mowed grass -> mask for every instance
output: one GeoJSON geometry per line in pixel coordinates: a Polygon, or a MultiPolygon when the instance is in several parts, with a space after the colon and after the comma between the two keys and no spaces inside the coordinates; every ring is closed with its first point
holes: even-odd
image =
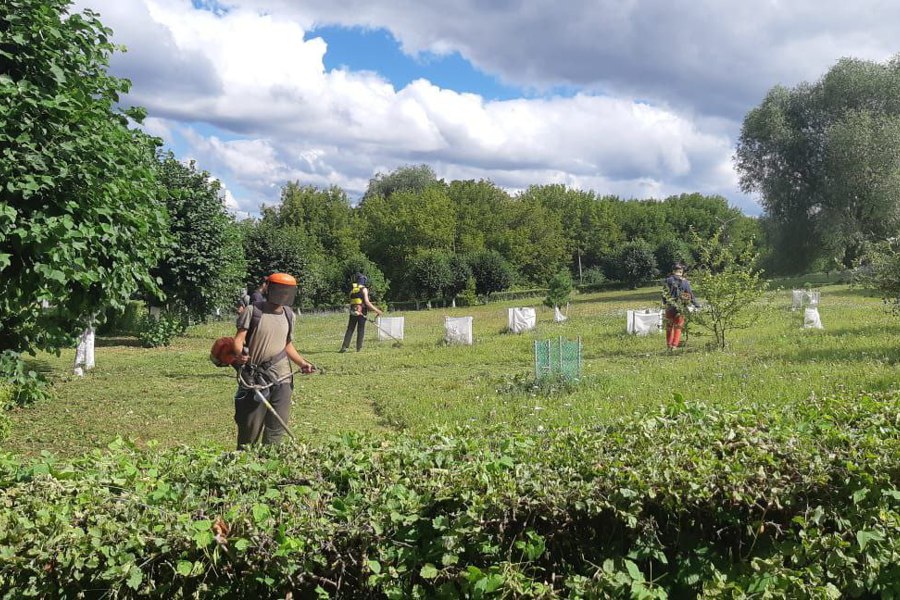
{"type": "MultiPolygon", "coordinates": [[[[625,310],[657,307],[658,287],[574,296],[567,323],[553,324],[551,310],[539,306],[539,299],[467,308],[396,313],[406,317],[406,338],[400,348],[390,341],[376,342],[375,327],[369,324],[364,352],[337,354],[347,315],[301,315],[295,326],[295,346],[324,371],[323,375],[297,376],[290,426],[302,440],[313,443],[346,431],[384,432],[401,429],[423,431],[439,425],[505,425],[512,429],[535,429],[602,423],[626,414],[656,411],[678,392],[688,401],[701,399],[724,405],[753,401],[778,412],[780,405],[818,395],[893,388],[898,380],[899,319],[884,310],[879,299],[845,286],[823,286],[820,312],[825,330],[802,330],[802,311],[790,312],[790,291],[771,292],[756,328],[733,332],[728,352],[706,350],[707,338],[692,335],[685,350],[668,355],[661,335],[638,337],[625,335],[625,310]],[[533,373],[533,340],[559,337],[583,339],[583,379],[576,388],[548,394],[527,384],[533,373]],[[444,315],[474,316],[475,345],[471,347],[442,345],[444,315]],[[504,334],[507,306],[538,306],[538,330],[521,335],[504,334]]],[[[96,368],[82,379],[70,375],[74,351],[39,356],[35,363],[52,377],[57,399],[13,411],[13,430],[3,449],[27,455],[48,451],[58,455],[72,455],[103,446],[119,435],[144,443],[154,439],[164,446],[204,443],[231,449],[235,440],[232,399],[235,385],[232,369],[215,369],[206,357],[215,337],[234,334],[231,321],[195,327],[167,349],[142,349],[130,338],[99,339],[96,368]]]]}

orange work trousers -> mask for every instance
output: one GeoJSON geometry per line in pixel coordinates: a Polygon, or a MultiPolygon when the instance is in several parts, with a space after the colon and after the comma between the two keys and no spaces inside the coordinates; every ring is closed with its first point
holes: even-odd
{"type": "Polygon", "coordinates": [[[665,313],[666,343],[669,348],[676,348],[679,346],[681,335],[685,322],[685,317],[681,314],[673,307],[668,307],[665,313]]]}

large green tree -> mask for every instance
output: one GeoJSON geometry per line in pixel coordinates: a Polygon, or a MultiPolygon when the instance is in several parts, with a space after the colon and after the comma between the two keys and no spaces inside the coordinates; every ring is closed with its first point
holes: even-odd
{"type": "Polygon", "coordinates": [[[315,248],[315,243],[302,228],[289,226],[277,227],[263,221],[244,223],[244,249],[247,260],[247,289],[252,289],[267,276],[276,272],[289,273],[297,279],[300,294],[297,301],[297,305],[320,302],[332,295],[329,267],[315,248]]]}
{"type": "Polygon", "coordinates": [[[419,165],[408,165],[400,167],[389,173],[379,173],[371,179],[363,198],[363,202],[377,196],[389,199],[395,192],[410,192],[419,195],[438,181],[432,168],[424,163],[419,165]]]}
{"type": "Polygon", "coordinates": [[[286,226],[302,228],[319,251],[334,261],[340,262],[360,252],[359,233],[355,225],[353,210],[346,192],[337,186],[321,189],[311,185],[302,185],[298,182],[289,182],[283,186],[280,205],[263,208],[263,220],[281,227],[286,226]]]}
{"type": "Polygon", "coordinates": [[[500,252],[516,269],[525,281],[534,285],[545,285],[558,271],[569,263],[569,250],[559,213],[543,205],[539,199],[526,193],[513,199],[507,212],[503,229],[497,235],[497,239],[493,248],[500,252]]]}
{"type": "Polygon", "coordinates": [[[0,214],[0,349],[28,350],[58,349],[103,308],[121,306],[138,289],[155,287],[150,271],[166,247],[167,223],[165,206],[158,197],[153,141],[130,126],[129,117],[135,121],[143,115],[137,109],[124,112],[117,108],[120,95],[128,91],[129,82],[108,75],[108,61],[115,47],[110,41],[111,33],[91,11],[72,14],[67,0],[4,0],[0,10],[0,214]],[[52,310],[44,310],[41,303],[50,303],[52,310]]]}
{"type": "Polygon", "coordinates": [[[593,193],[575,189],[559,184],[532,186],[522,194],[521,198],[534,200],[559,218],[568,255],[568,264],[574,273],[581,273],[585,267],[599,264],[602,258],[610,253],[615,246],[621,239],[622,233],[620,227],[614,220],[610,203],[598,200],[593,193]]]}
{"type": "Polygon", "coordinates": [[[506,216],[510,207],[511,199],[508,193],[487,180],[466,180],[464,181],[451,181],[447,188],[447,194],[455,208],[456,218],[456,228],[454,242],[454,249],[457,253],[466,254],[496,247],[496,243],[506,226],[506,216]]]}
{"type": "Polygon", "coordinates": [[[804,83],[792,88],[777,86],[770,90],[762,103],[745,117],[736,155],[736,164],[744,191],[759,193],[769,221],[767,228],[778,255],[790,258],[778,264],[783,271],[802,271],[824,257],[835,257],[848,267],[863,253],[867,241],[881,239],[894,234],[900,224],[900,60],[899,56],[885,63],[842,58],[816,83],[804,83]]]}
{"type": "Polygon", "coordinates": [[[426,250],[451,250],[454,242],[455,226],[455,210],[442,184],[434,184],[420,193],[409,191],[398,191],[387,197],[375,196],[364,201],[360,209],[362,225],[362,251],[378,265],[392,281],[403,281],[413,257],[426,250]]]}
{"type": "Polygon", "coordinates": [[[217,308],[225,308],[234,303],[244,285],[246,263],[239,233],[224,205],[220,184],[205,172],[197,169],[194,162],[183,164],[170,152],[159,155],[158,174],[169,216],[172,239],[166,255],[152,273],[160,282],[164,303],[169,310],[184,311],[194,318],[205,318],[217,308]]]}

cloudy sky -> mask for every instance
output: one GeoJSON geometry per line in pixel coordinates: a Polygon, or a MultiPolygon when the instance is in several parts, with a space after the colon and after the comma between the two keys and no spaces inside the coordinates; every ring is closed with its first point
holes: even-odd
{"type": "Polygon", "coordinates": [[[445,180],[486,178],[514,192],[531,184],[558,183],[624,197],[659,198],[682,192],[721,194],[749,214],[759,214],[754,198],[741,194],[731,160],[742,117],[776,84],[791,85],[818,78],[842,55],[883,61],[900,51],[900,3],[889,0],[622,0],[286,0],[76,0],[75,9],[94,8],[129,51],[113,58],[113,73],[133,80],[132,92],[125,102],[148,108],[147,128],[184,159],[192,158],[226,185],[228,203],[240,213],[255,213],[261,203],[276,203],[281,186],[289,179],[319,186],[337,184],[358,198],[374,175],[408,164],[427,163],[445,180]]]}

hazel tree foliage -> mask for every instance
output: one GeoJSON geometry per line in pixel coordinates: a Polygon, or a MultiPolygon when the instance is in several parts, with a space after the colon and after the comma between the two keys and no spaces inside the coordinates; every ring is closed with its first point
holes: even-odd
{"type": "Polygon", "coordinates": [[[722,351],[727,347],[727,335],[737,329],[749,328],[760,318],[767,282],[762,278],[763,272],[756,268],[757,254],[749,241],[731,245],[724,238],[724,230],[719,230],[711,238],[703,239],[694,233],[694,244],[699,250],[698,263],[690,278],[694,291],[700,298],[702,309],[692,312],[687,305],[682,307],[690,328],[697,326],[713,335],[713,346],[722,351]]]}
{"type": "Polygon", "coordinates": [[[91,10],[72,14],[66,0],[4,0],[0,8],[0,224],[0,350],[55,350],[72,341],[74,335],[105,307],[121,307],[139,289],[153,289],[157,285],[149,273],[165,249],[168,232],[165,206],[161,203],[154,167],[155,142],[130,125],[143,117],[143,110],[119,110],[116,104],[131,84],[107,73],[110,55],[117,49],[110,40],[111,33],[91,10]]]}

